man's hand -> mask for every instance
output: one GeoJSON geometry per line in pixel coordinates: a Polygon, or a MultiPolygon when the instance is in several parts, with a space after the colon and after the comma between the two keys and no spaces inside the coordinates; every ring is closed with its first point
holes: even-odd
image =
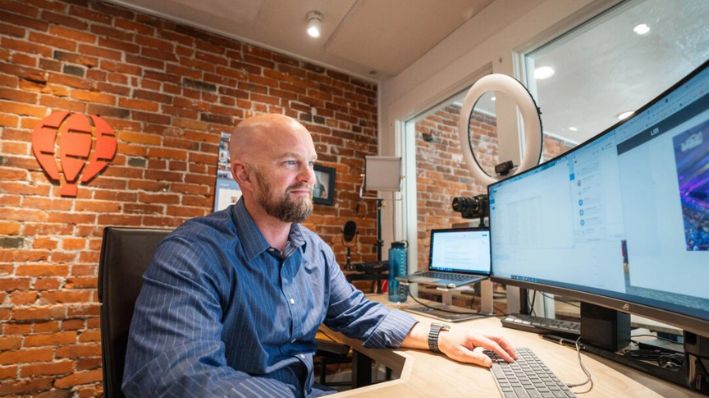
{"type": "Polygon", "coordinates": [[[512,344],[505,338],[501,336],[480,334],[461,327],[455,328],[455,327],[448,331],[441,331],[438,342],[438,347],[446,356],[457,361],[467,363],[472,363],[480,366],[489,367],[493,366],[490,358],[482,352],[484,348],[490,350],[508,362],[513,362],[517,357],[517,353],[512,344]]]}

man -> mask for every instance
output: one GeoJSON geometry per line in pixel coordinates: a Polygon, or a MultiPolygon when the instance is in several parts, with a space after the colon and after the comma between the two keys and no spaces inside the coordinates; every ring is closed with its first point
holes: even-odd
{"type": "MultiPolygon", "coordinates": [[[[313,168],[316,157],[313,141],[306,128],[293,119],[282,115],[260,115],[241,122],[231,137],[231,170],[243,193],[239,202],[223,211],[188,221],[160,244],[144,279],[144,284],[136,304],[128,344],[123,389],[128,397],[163,396],[175,397],[316,396],[325,393],[313,387],[313,354],[316,350],[315,335],[321,322],[351,337],[362,339],[367,347],[401,347],[427,349],[430,325],[417,322],[409,315],[370,301],[348,283],[341,272],[331,249],[315,234],[299,224],[312,212],[312,190],[315,179],[313,168]]],[[[441,352],[458,361],[490,366],[490,360],[474,347],[487,347],[511,362],[516,355],[513,347],[502,337],[480,335],[468,330],[455,328],[440,333],[437,343],[441,352]]]]}

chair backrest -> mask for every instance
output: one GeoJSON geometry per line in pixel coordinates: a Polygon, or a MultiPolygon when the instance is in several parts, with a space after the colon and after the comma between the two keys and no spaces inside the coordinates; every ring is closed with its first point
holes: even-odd
{"type": "Polygon", "coordinates": [[[124,398],[121,388],[129,328],[136,300],[142,285],[142,276],[148,267],[158,243],[171,231],[166,230],[137,228],[105,227],[100,256],[98,290],[99,300],[102,304],[100,310],[104,393],[107,398],[124,398]]]}

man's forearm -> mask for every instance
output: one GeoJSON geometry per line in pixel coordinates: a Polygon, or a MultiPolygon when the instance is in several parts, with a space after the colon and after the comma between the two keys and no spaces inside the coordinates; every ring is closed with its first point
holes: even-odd
{"type": "Polygon", "coordinates": [[[428,335],[430,328],[430,323],[426,323],[418,322],[414,326],[409,333],[402,342],[401,347],[403,348],[424,349],[428,349],[428,335]]]}

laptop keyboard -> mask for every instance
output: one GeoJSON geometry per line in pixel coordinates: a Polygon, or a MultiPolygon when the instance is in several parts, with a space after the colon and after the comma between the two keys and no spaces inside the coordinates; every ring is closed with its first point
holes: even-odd
{"type": "Polygon", "coordinates": [[[514,363],[508,363],[493,352],[488,350],[483,351],[492,359],[492,366],[491,370],[500,391],[505,398],[525,398],[529,397],[542,398],[569,398],[577,396],[563,383],[559,380],[553,372],[528,348],[517,348],[518,358],[514,363]]]}
{"type": "Polygon", "coordinates": [[[437,279],[457,280],[458,281],[467,280],[471,278],[471,276],[463,274],[452,273],[436,271],[427,271],[416,275],[420,276],[437,279]]]}

